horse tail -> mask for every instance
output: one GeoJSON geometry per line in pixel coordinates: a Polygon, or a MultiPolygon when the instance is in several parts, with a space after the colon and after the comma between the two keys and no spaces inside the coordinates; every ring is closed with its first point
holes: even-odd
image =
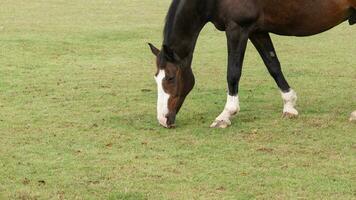
{"type": "Polygon", "coordinates": [[[349,24],[351,25],[356,24],[356,8],[352,8],[352,12],[350,17],[349,20],[349,24]]]}

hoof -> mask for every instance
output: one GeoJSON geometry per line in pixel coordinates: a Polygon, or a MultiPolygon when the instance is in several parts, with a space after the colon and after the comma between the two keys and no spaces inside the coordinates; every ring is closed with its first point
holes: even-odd
{"type": "Polygon", "coordinates": [[[295,108],[289,108],[291,107],[287,108],[289,107],[283,109],[283,113],[282,117],[284,118],[288,118],[288,119],[292,118],[296,118],[297,117],[299,113],[298,112],[295,108]]]}
{"type": "Polygon", "coordinates": [[[356,122],[356,111],[352,112],[349,120],[351,122],[356,122]]]}
{"type": "Polygon", "coordinates": [[[282,116],[284,118],[290,119],[295,118],[299,117],[298,116],[298,114],[289,112],[284,112],[282,116]]]}
{"type": "Polygon", "coordinates": [[[231,124],[230,120],[226,121],[227,120],[216,120],[211,124],[210,128],[224,128],[222,129],[226,128],[231,125],[231,124]]]}

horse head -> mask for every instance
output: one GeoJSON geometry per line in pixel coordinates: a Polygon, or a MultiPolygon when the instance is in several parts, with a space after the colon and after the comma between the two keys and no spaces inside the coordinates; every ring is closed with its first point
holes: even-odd
{"type": "Polygon", "coordinates": [[[194,76],[191,69],[191,59],[188,58],[182,59],[169,47],[165,45],[163,45],[161,50],[157,49],[154,45],[150,44],[149,45],[152,52],[156,57],[156,66],[157,70],[154,78],[157,84],[157,90],[158,94],[157,103],[157,119],[161,125],[167,128],[171,128],[175,126],[175,119],[186,97],[195,85],[194,76]]]}

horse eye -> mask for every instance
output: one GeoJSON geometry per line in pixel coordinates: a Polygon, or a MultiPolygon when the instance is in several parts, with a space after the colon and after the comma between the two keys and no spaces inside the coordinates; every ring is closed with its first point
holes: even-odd
{"type": "Polygon", "coordinates": [[[173,76],[171,77],[166,77],[164,78],[168,81],[171,81],[175,79],[175,77],[173,76]]]}

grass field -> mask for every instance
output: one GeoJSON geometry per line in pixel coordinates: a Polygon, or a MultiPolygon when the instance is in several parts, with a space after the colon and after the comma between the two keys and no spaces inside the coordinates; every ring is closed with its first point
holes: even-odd
{"type": "Polygon", "coordinates": [[[207,128],[224,107],[226,95],[226,49],[224,33],[216,31],[212,25],[206,26],[199,40],[193,65],[197,84],[185,103],[177,119],[177,129],[166,130],[158,126],[155,115],[156,87],[153,77],[155,70],[153,58],[145,42],[161,45],[163,20],[170,1],[126,0],[113,1],[109,0],[59,0],[43,1],[1,0],[0,11],[0,199],[110,199],[114,200],[173,199],[356,199],[356,124],[347,122],[350,112],[356,109],[356,41],[356,28],[345,23],[330,31],[317,36],[302,38],[273,36],[285,74],[293,88],[298,92],[299,101],[297,107],[301,114],[298,119],[286,120],[281,118],[282,102],[279,92],[256,52],[249,43],[240,89],[241,113],[233,122],[233,126],[224,130],[207,128]]]}

